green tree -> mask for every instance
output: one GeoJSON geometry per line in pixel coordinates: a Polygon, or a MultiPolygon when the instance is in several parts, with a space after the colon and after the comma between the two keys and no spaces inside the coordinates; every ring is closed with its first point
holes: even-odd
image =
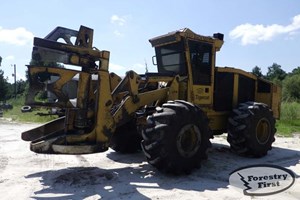
{"type": "Polygon", "coordinates": [[[22,80],[18,80],[16,84],[17,86],[17,94],[23,94],[25,91],[26,86],[26,82],[25,81],[21,79],[22,80]]]}
{"type": "Polygon", "coordinates": [[[259,77],[263,77],[263,75],[260,67],[256,66],[252,69],[252,74],[253,74],[259,77]]]}
{"type": "Polygon", "coordinates": [[[6,98],[8,91],[8,85],[7,81],[4,77],[4,73],[1,69],[0,72],[0,101],[5,101],[6,99],[6,98]]]}
{"type": "Polygon", "coordinates": [[[268,67],[268,73],[267,71],[266,77],[267,79],[272,81],[277,80],[281,81],[286,77],[287,73],[283,70],[282,71],[281,66],[276,63],[273,63],[273,65],[268,67]]]}
{"type": "Polygon", "coordinates": [[[293,69],[291,73],[292,75],[299,74],[300,74],[300,66],[296,67],[298,68],[293,69]]]}

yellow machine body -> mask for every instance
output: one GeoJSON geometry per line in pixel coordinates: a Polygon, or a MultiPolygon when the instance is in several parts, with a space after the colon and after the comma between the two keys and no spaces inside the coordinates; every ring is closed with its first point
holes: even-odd
{"type": "Polygon", "coordinates": [[[158,69],[157,73],[138,74],[133,71],[128,71],[123,79],[117,75],[109,72],[109,58],[110,52],[98,50],[92,46],[93,38],[93,30],[82,26],[79,31],[59,27],[43,39],[35,37],[31,63],[28,68],[30,87],[26,102],[27,105],[59,108],[64,110],[64,116],[34,129],[22,133],[22,140],[31,141],[31,150],[38,153],[84,154],[104,151],[108,149],[110,139],[117,128],[129,122],[134,118],[138,126],[145,124],[147,114],[153,112],[153,108],[157,107],[170,100],[184,100],[199,106],[206,114],[209,120],[210,129],[216,134],[226,132],[228,117],[231,111],[240,103],[248,101],[255,101],[267,104],[272,109],[275,119],[280,117],[280,105],[281,91],[279,87],[250,73],[235,68],[215,66],[216,52],[220,50],[223,44],[223,35],[219,33],[212,37],[198,35],[187,28],[151,39],[150,42],[155,49],[158,69]],[[54,97],[54,101],[47,100],[43,102],[36,101],[36,95],[40,92],[45,90],[54,97]],[[76,79],[76,101],[72,103],[68,89],[68,84],[76,79]],[[60,66],[61,63],[65,65],[74,65],[78,70],[64,68],[60,66]],[[75,44],[71,42],[70,37],[76,37],[75,44]],[[58,42],[58,39],[63,39],[65,43],[58,42]]]}

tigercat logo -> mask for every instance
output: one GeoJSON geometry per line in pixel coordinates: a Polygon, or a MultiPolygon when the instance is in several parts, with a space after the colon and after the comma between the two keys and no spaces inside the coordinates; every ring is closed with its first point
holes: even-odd
{"type": "Polygon", "coordinates": [[[244,194],[250,196],[261,196],[270,195],[282,192],[286,190],[292,186],[295,181],[295,177],[294,173],[290,170],[279,166],[274,165],[270,165],[264,164],[266,165],[253,165],[245,167],[240,168],[234,171],[230,174],[229,181],[230,185],[236,187],[234,188],[242,189],[244,194]]]}

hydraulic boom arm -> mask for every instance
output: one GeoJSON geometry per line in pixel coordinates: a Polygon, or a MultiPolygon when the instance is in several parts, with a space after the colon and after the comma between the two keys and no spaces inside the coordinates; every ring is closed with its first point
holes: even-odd
{"type": "Polygon", "coordinates": [[[31,150],[38,153],[48,153],[79,154],[101,152],[108,149],[110,139],[116,128],[128,122],[135,117],[137,111],[145,112],[145,107],[153,105],[171,99],[178,99],[178,78],[171,76],[157,76],[153,74],[139,75],[132,71],[127,72],[125,77],[122,79],[114,73],[109,73],[108,69],[109,63],[109,51],[100,51],[92,46],[93,38],[93,30],[82,26],[79,31],[58,27],[43,39],[39,38],[34,38],[34,45],[32,53],[32,59],[28,69],[30,87],[26,101],[26,105],[61,108],[65,110],[65,116],[57,119],[39,127],[22,133],[22,140],[31,141],[31,150]],[[37,93],[47,91],[48,98],[44,102],[36,101],[37,93]],[[77,91],[75,101],[71,100],[70,93],[73,90],[77,91]],[[80,70],[69,69],[65,67],[71,65],[73,65],[80,70]],[[164,87],[160,87],[160,82],[165,82],[164,87]],[[73,45],[72,41],[72,37],[76,37],[73,45]],[[64,43],[60,43],[61,39],[64,43]],[[52,95],[52,99],[48,97],[52,95]]]}

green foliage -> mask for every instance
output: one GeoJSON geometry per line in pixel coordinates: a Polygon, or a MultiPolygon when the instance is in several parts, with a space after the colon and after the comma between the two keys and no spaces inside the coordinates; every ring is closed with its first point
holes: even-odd
{"type": "Polygon", "coordinates": [[[22,106],[24,106],[25,99],[24,95],[22,96],[18,96],[17,100],[13,98],[13,99],[8,100],[9,103],[13,105],[13,109],[11,110],[4,111],[4,115],[2,115],[6,118],[10,118],[14,121],[27,122],[44,123],[52,120],[58,117],[56,116],[41,116],[36,113],[42,113],[47,114],[49,110],[45,109],[33,109],[33,111],[31,112],[22,113],[21,110],[22,106]]]}
{"type": "Polygon", "coordinates": [[[300,72],[299,74],[295,74],[291,76],[288,76],[285,80],[284,78],[283,85],[283,91],[282,96],[283,94],[283,100],[288,101],[300,101],[300,72]]]}
{"type": "Polygon", "coordinates": [[[16,83],[17,87],[17,94],[22,94],[26,91],[25,90],[27,84],[24,80],[20,79],[22,80],[18,80],[16,83]]]}
{"type": "Polygon", "coordinates": [[[260,67],[256,66],[252,69],[252,74],[253,74],[259,77],[263,77],[263,75],[260,67]]]}
{"type": "Polygon", "coordinates": [[[60,63],[52,61],[44,62],[46,61],[41,61],[40,58],[34,58],[36,59],[31,59],[30,64],[30,65],[37,66],[51,67],[55,67],[64,68],[64,64],[62,63],[60,63]]]}
{"type": "Polygon", "coordinates": [[[283,102],[281,105],[281,116],[280,120],[278,120],[276,124],[277,132],[280,135],[288,136],[292,136],[292,134],[296,132],[300,133],[300,103],[294,102],[283,102]]]}
{"type": "Polygon", "coordinates": [[[276,134],[280,136],[291,137],[293,136],[293,133],[300,133],[300,121],[299,119],[297,120],[281,120],[277,121],[276,126],[277,132],[276,134]]]}
{"type": "Polygon", "coordinates": [[[36,96],[36,101],[43,101],[47,100],[47,91],[39,91],[37,95],[36,96]]]}
{"type": "Polygon", "coordinates": [[[284,101],[290,101],[288,102],[296,101],[300,102],[300,66],[293,69],[291,73],[287,74],[281,67],[282,66],[276,63],[273,63],[271,67],[269,65],[267,74],[264,76],[261,71],[261,69],[257,66],[256,66],[252,69],[252,73],[258,76],[259,77],[263,77],[282,87],[282,96],[284,101]]]}
{"type": "MultiPolygon", "coordinates": [[[[3,96],[5,98],[4,100],[10,99],[15,97],[15,85],[13,82],[12,84],[5,81],[5,83],[4,83],[7,90],[2,94],[1,90],[0,92],[1,96],[3,96]]],[[[21,79],[16,82],[16,94],[17,96],[21,96],[25,94],[26,90],[27,87],[28,89],[28,82],[25,81],[21,79]]],[[[1,76],[0,78],[0,83],[1,81],[1,76]]]]}
{"type": "Polygon", "coordinates": [[[300,121],[300,104],[296,102],[290,102],[292,103],[287,102],[283,102],[281,105],[281,119],[286,120],[290,120],[299,119],[300,121]]]}
{"type": "Polygon", "coordinates": [[[9,90],[7,81],[4,77],[4,73],[1,69],[0,71],[0,101],[5,101],[7,97],[8,90],[9,90]]]}
{"type": "Polygon", "coordinates": [[[276,63],[273,63],[273,65],[268,67],[268,71],[266,75],[266,77],[267,79],[272,81],[272,80],[276,79],[280,81],[281,81],[286,77],[287,73],[283,70],[282,71],[281,66],[276,63]]]}
{"type": "Polygon", "coordinates": [[[292,75],[300,74],[300,66],[298,66],[298,67],[292,70],[292,75]]]}
{"type": "MultiPolygon", "coordinates": [[[[4,71],[0,70],[0,101],[5,101],[14,97],[15,97],[15,83],[9,83],[7,80],[7,78],[4,78],[4,71]]],[[[21,79],[16,81],[16,95],[18,96],[22,95],[27,91],[26,88],[28,88],[28,82],[27,80],[25,81],[21,79]]]]}

